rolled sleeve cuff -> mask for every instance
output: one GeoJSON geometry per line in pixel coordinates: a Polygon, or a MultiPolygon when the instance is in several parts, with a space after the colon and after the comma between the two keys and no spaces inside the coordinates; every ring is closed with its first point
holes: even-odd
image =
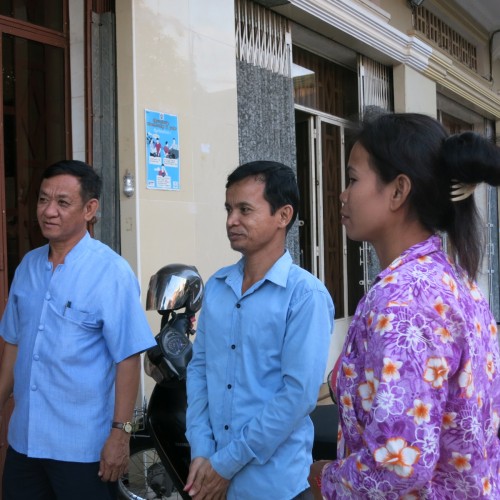
{"type": "Polygon", "coordinates": [[[253,456],[251,452],[245,444],[241,442],[237,443],[232,441],[232,443],[218,451],[210,458],[211,465],[218,474],[226,479],[230,480],[245,466],[252,460],[253,456]]]}
{"type": "Polygon", "coordinates": [[[191,447],[191,455],[192,459],[199,457],[210,458],[215,452],[215,441],[208,439],[204,439],[196,443],[190,443],[191,447]]]}

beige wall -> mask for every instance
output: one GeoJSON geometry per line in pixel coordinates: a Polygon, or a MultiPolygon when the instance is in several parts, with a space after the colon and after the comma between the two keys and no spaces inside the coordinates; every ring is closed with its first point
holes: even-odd
{"type": "MultiPolygon", "coordinates": [[[[119,170],[120,180],[127,169],[135,176],[136,192],[130,199],[120,194],[122,253],[137,273],[143,292],[143,304],[150,276],[166,264],[177,262],[196,265],[205,281],[219,267],[236,261],[240,256],[230,250],[225,232],[224,187],[227,174],[237,166],[238,158],[236,74],[233,0],[188,0],[154,1],[120,0],[116,5],[117,35],[118,126],[119,170]],[[178,116],[180,156],[180,191],[146,190],[146,155],[145,108],[178,116]]],[[[155,311],[147,314],[154,333],[159,330],[160,317],[155,311]]]]}
{"type": "Polygon", "coordinates": [[[420,73],[407,66],[401,64],[394,67],[393,71],[394,85],[394,104],[396,112],[414,112],[426,114],[435,117],[437,116],[436,85],[435,83],[420,73]]]}

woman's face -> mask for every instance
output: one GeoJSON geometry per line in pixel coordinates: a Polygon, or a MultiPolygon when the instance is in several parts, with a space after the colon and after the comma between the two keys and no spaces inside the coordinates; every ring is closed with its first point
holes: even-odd
{"type": "Polygon", "coordinates": [[[345,226],[348,237],[355,241],[367,241],[374,244],[386,236],[390,230],[391,220],[390,200],[393,188],[392,183],[384,185],[369,163],[369,155],[365,148],[359,143],[355,143],[351,151],[347,168],[348,184],[346,188],[339,197],[342,203],[341,214],[341,223],[345,226]]]}

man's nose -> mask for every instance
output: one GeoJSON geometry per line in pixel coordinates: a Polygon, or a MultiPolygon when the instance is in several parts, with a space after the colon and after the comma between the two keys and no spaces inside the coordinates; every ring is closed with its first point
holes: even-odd
{"type": "Polygon", "coordinates": [[[58,211],[58,206],[56,200],[49,200],[45,205],[42,210],[42,212],[46,215],[57,215],[58,211]]]}
{"type": "Polygon", "coordinates": [[[236,211],[233,211],[227,215],[227,222],[226,220],[227,226],[233,226],[237,224],[238,222],[238,218],[236,213],[234,212],[236,211]]]}

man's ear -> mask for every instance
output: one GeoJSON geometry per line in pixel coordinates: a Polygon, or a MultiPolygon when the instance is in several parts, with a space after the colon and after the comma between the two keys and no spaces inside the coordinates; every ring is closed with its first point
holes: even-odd
{"type": "Polygon", "coordinates": [[[393,181],[393,187],[391,201],[390,199],[392,209],[396,210],[403,206],[408,198],[411,191],[411,180],[407,175],[403,174],[399,174],[393,181]]]}
{"type": "Polygon", "coordinates": [[[84,215],[87,222],[95,222],[95,219],[97,211],[99,207],[99,202],[97,199],[93,198],[86,202],[84,209],[85,213],[84,215]]]}
{"type": "Polygon", "coordinates": [[[279,222],[280,227],[282,227],[286,228],[292,218],[293,214],[293,207],[290,205],[283,205],[285,206],[279,208],[278,210],[279,222]]]}

